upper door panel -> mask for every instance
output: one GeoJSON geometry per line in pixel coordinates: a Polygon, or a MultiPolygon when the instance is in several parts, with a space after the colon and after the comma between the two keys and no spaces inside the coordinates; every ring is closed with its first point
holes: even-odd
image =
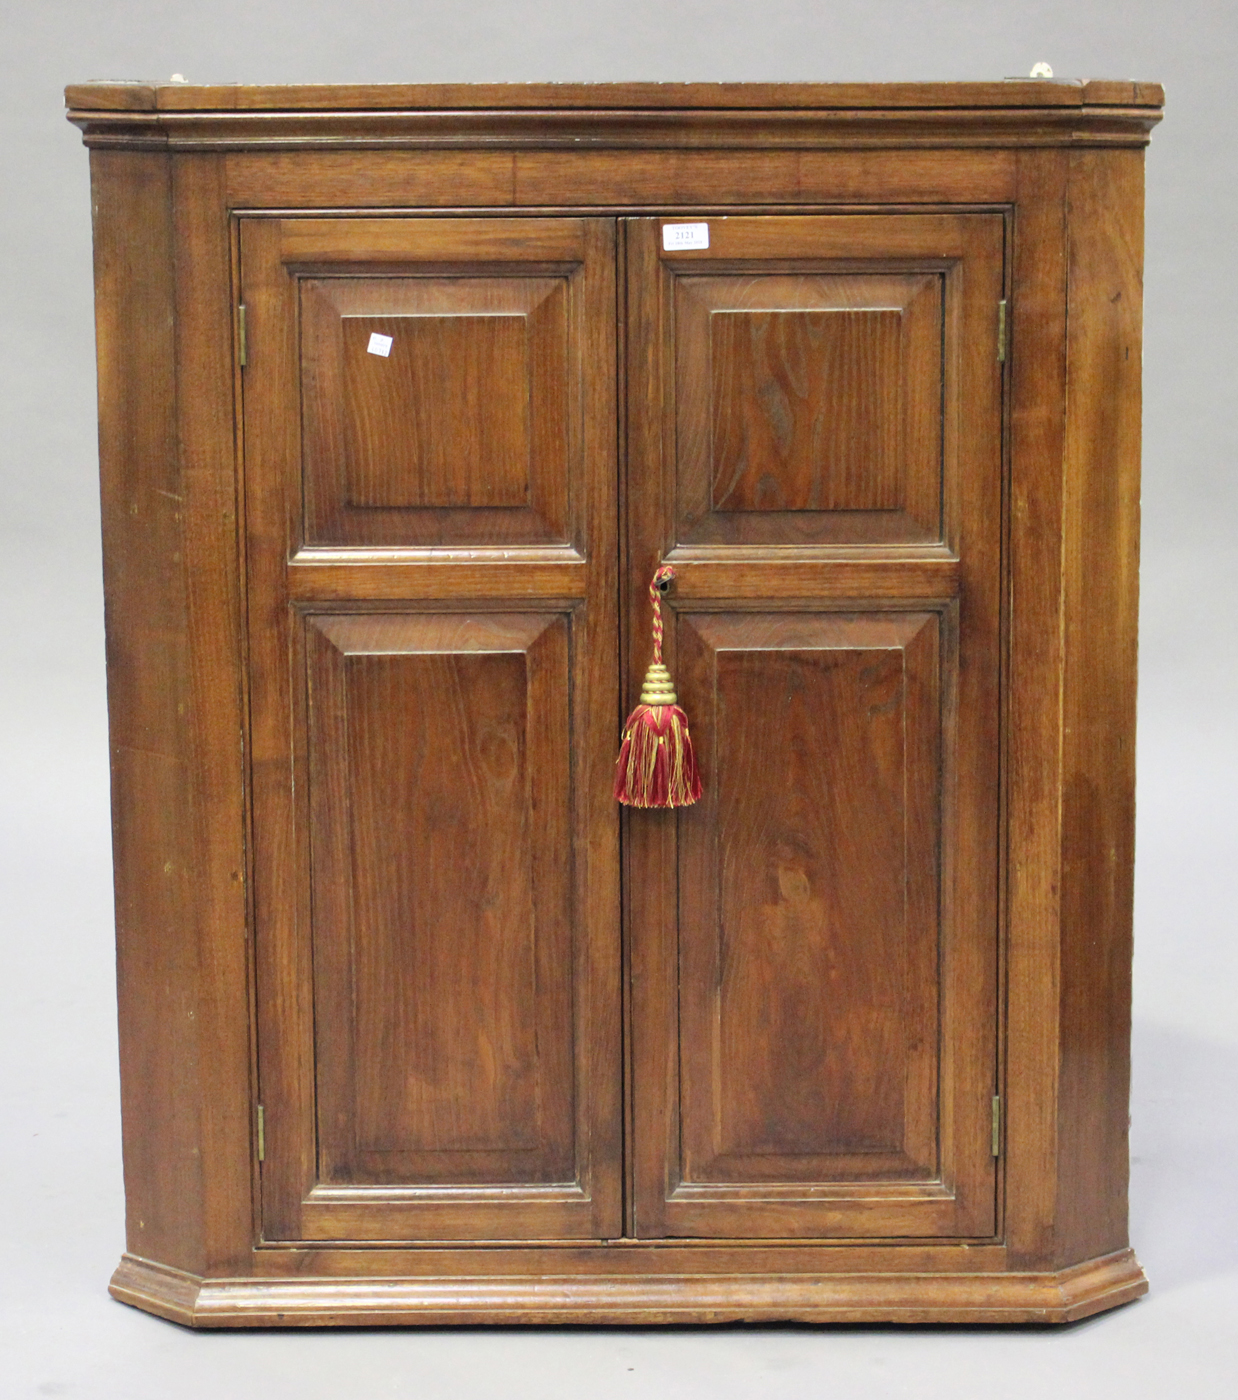
{"type": "Polygon", "coordinates": [[[940,538],[942,278],[935,275],[730,275],[675,278],[677,433],[679,447],[678,540],[685,543],[821,542],[852,539],[927,540],[940,538]]]}
{"type": "Polygon", "coordinates": [[[949,215],[878,217],[866,216],[739,217],[712,220],[708,249],[658,252],[665,359],[671,378],[665,423],[675,478],[668,496],[670,541],[679,546],[752,545],[919,544],[943,541],[946,530],[944,499],[958,455],[950,424],[961,409],[959,376],[945,362],[956,346],[966,252],[975,239],[975,223],[949,215]]]}
{"type": "Polygon", "coordinates": [[[597,264],[604,243],[588,220],[401,219],[337,220],[288,220],[281,228],[282,261],[298,273],[298,355],[302,440],[302,542],[307,545],[396,547],[575,544],[579,539],[579,508],[571,484],[583,479],[582,455],[587,449],[586,404],[606,357],[586,350],[591,303],[611,273],[597,264]]]}

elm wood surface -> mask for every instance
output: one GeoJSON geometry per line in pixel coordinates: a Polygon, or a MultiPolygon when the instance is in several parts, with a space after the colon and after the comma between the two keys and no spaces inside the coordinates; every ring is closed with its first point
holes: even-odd
{"type": "Polygon", "coordinates": [[[189,1269],[246,1268],[252,1256],[252,1190],[246,870],[242,796],[244,775],[235,456],[232,432],[231,292],[227,222],[215,217],[224,170],[216,163],[174,166],[143,153],[116,151],[92,161],[101,480],[127,1238],[137,1251],[189,1269]]]}
{"type": "Polygon", "coordinates": [[[1059,860],[1062,871],[1061,1067],[1058,1134],[1060,1162],[1055,1210],[1060,1226],[1059,1259],[1075,1248],[1094,1254],[1126,1244],[1129,1060],[1132,954],[1139,518],[1138,466],[1141,422],[1143,163],[1127,154],[1103,163],[1081,152],[1070,159],[1069,294],[1068,356],[1070,392],[1065,444],[1063,569],[1066,670],[1063,686],[1063,805],[1059,860]],[[1085,1105],[1096,1105],[1084,1130],[1085,1105]]]}
{"type": "Polygon", "coordinates": [[[762,150],[772,145],[801,150],[856,149],[876,150],[939,146],[1033,148],[1087,144],[1105,147],[1142,145],[1157,117],[1149,107],[1082,107],[1068,108],[960,110],[753,112],[584,111],[314,112],[75,113],[89,146],[165,149],[179,153],[245,150],[315,151],[329,143],[364,150],[372,147],[465,150],[476,144],[519,151],[548,149],[675,150],[685,152],[720,148],[762,150]]]}
{"type": "MultiPolygon", "coordinates": [[[[200,1079],[198,999],[204,992],[196,967],[197,919],[208,919],[215,892],[207,883],[198,902],[189,889],[208,867],[192,838],[206,797],[185,759],[184,716],[198,713],[192,650],[205,639],[190,631],[186,547],[217,549],[227,561],[229,530],[212,520],[214,540],[185,507],[181,458],[166,447],[177,439],[175,277],[172,173],[164,160],[140,153],[116,152],[92,164],[101,477],[120,1035],[128,1239],[135,1251],[193,1270],[205,1267],[199,1104],[206,1094],[200,1079]],[[153,988],[161,991],[158,1017],[148,1023],[143,1010],[153,988]],[[176,940],[150,937],[156,927],[179,927],[176,940]],[[140,683],[141,669],[162,677],[158,688],[140,683]],[[150,326],[150,334],[134,338],[127,331],[134,324],[150,326]]],[[[228,626],[231,599],[214,598],[214,622],[228,626]]],[[[212,579],[230,590],[235,582],[226,565],[212,579]]],[[[236,842],[233,870],[243,870],[242,851],[236,842]]]]}
{"type": "MultiPolygon", "coordinates": [[[[626,220],[629,312],[629,578],[640,578],[665,554],[681,572],[668,601],[667,658],[696,735],[706,797],[683,813],[627,816],[627,862],[632,971],[633,1231],[640,1236],[990,1236],[997,1226],[990,1121],[997,1066],[996,1038],[1001,447],[1001,382],[995,309],[1003,288],[1004,221],[994,216],[869,215],[717,220],[706,251],[664,252],[659,219],[626,220]],[[930,411],[908,415],[920,432],[900,432],[890,478],[932,505],[935,547],[953,564],[939,614],[923,614],[913,551],[890,552],[880,512],[820,510],[816,547],[804,546],[798,511],[758,511],[765,565],[740,535],[702,546],[683,480],[709,481],[719,448],[716,413],[699,398],[721,387],[697,321],[682,315],[681,283],[717,282],[713,305],[743,304],[755,267],[775,267],[782,314],[797,316],[796,290],[815,316],[823,278],[846,305],[848,276],[868,295],[874,283],[937,282],[926,356],[902,370],[930,411]],[[876,548],[869,574],[888,573],[880,602],[833,587],[815,593],[816,614],[797,611],[831,573],[833,516],[845,517],[849,552],[876,548]],[[692,586],[698,558],[707,551],[711,591],[692,586]],[[829,666],[851,668],[852,684],[831,677],[829,666]],[[811,707],[819,730],[792,713],[811,707]]],[[[833,376],[797,374],[798,416],[867,423],[890,386],[872,363],[839,390],[833,376]]],[[[787,426],[787,362],[766,358],[761,375],[746,378],[749,420],[787,426]]],[[[783,447],[775,431],[749,435],[750,470],[758,479],[786,472],[783,447]]],[[[633,697],[649,642],[639,594],[629,595],[628,689],[633,697]]]]}
{"type": "MultiPolygon", "coordinates": [[[[614,234],[612,221],[390,223],[245,219],[239,232],[243,292],[250,326],[245,388],[259,1070],[267,1146],[262,1176],[262,1238],[383,1238],[600,1237],[618,1232],[620,1207],[617,828],[608,795],[614,731],[614,234]],[[366,612],[342,589],[331,613],[310,613],[296,595],[290,567],[315,525],[307,504],[322,451],[311,424],[323,392],[344,393],[340,378],[297,392],[322,349],[300,283],[358,281],[369,304],[435,296],[449,279],[506,278],[518,297],[552,259],[571,288],[550,369],[573,365],[573,388],[549,373],[538,410],[559,423],[566,443],[556,471],[560,517],[575,546],[544,562],[559,607],[529,614],[519,564],[507,570],[499,597],[472,596],[455,581],[460,555],[425,554],[426,588],[407,601],[381,550],[369,554],[374,589],[366,612]]],[[[490,507],[455,504],[414,513],[437,516],[431,538],[470,545],[490,507]]],[[[485,476],[485,434],[456,442],[458,476],[485,476]]],[[[356,511],[382,542],[389,511],[356,511]]],[[[498,393],[478,407],[500,413],[511,400],[498,393]]],[[[463,335],[485,329],[486,318],[462,317],[463,335]]],[[[391,463],[375,441],[375,462],[391,463]]]]}
{"type": "Polygon", "coordinates": [[[111,1292],[119,1299],[192,1327],[518,1324],[691,1324],[745,1321],[789,1321],[825,1324],[905,1323],[1061,1323],[1074,1321],[1133,1300],[1146,1291],[1146,1281],[1131,1251],[1123,1250],[1055,1273],[981,1272],[964,1262],[953,1272],[896,1273],[891,1271],[802,1273],[666,1274],[648,1262],[640,1275],[610,1273],[604,1267],[553,1274],[539,1270],[536,1276],[347,1277],[338,1272],[326,1277],[203,1279],[126,1255],[114,1278],[111,1292]]]}
{"type": "Polygon", "coordinates": [[[588,441],[580,420],[597,368],[581,361],[582,321],[596,309],[597,291],[579,220],[508,221],[458,220],[283,221],[280,259],[297,274],[301,392],[304,421],[304,542],[309,545],[455,545],[565,541],[580,531],[570,500],[588,441]],[[374,333],[392,339],[387,356],[368,350],[374,333]]]}
{"type": "MultiPolygon", "coordinates": [[[[932,540],[940,538],[942,278],[929,275],[904,277],[780,275],[757,264],[746,277],[683,275],[675,281],[677,431],[680,445],[678,543],[772,544],[932,540]]],[[[721,232],[735,237],[732,219],[721,232]]]]}
{"type": "MultiPolygon", "coordinates": [[[[660,268],[667,326],[674,326],[675,488],[674,546],[929,543],[943,539],[943,491],[950,477],[959,394],[969,392],[943,361],[960,314],[962,271],[986,238],[1000,237],[1000,221],[929,215],[726,218],[712,224],[710,248],[701,254],[667,253],[660,268]],[[838,337],[847,350],[847,373],[841,373],[838,337]]],[[[992,315],[989,303],[981,310],[975,289],[969,295],[974,314],[992,315]]],[[[989,326],[967,328],[989,340],[989,326]]]]}
{"type": "Polygon", "coordinates": [[[1010,81],[986,84],[659,84],[478,86],[440,85],[325,88],[196,88],[185,85],[97,84],[70,88],[65,95],[89,145],[136,144],[201,151],[250,147],[312,150],[325,144],[439,146],[622,147],[879,147],[960,143],[980,146],[1073,144],[1082,138],[1098,144],[1144,143],[1164,97],[1158,84],[1010,81]]]}
{"type": "Polygon", "coordinates": [[[1133,365],[1141,355],[1143,162],[1046,152],[1038,159],[1020,156],[1020,235],[1015,244],[1012,337],[1009,690],[1006,727],[1009,819],[1006,870],[1009,935],[1006,1048],[1005,1195],[1012,1262],[1047,1259],[1060,1267],[1127,1236],[1130,966],[1134,819],[1134,705],[1136,684],[1140,387],[1133,365]]]}
{"type": "MultiPolygon", "coordinates": [[[[603,1321],[789,1316],[844,1320],[1062,1320],[1133,1298],[1147,1287],[1125,1244],[1126,978],[1129,974],[1130,786],[1135,524],[1138,492],[1138,354],[1142,152],[1162,98],[1152,85],[1055,89],[994,84],[996,108],[951,109],[950,89],[936,85],[932,111],[901,107],[892,89],[852,90],[835,110],[817,88],[744,89],[727,112],[603,111],[616,90],[583,90],[574,110],[528,88],[488,93],[475,121],[454,122],[460,90],[416,93],[419,112],[386,110],[352,121],[358,90],[341,90],[300,119],[290,97],[246,89],[249,114],[175,114],[86,111],[73,112],[92,150],[98,280],[101,450],[108,615],[129,1250],[114,1284],[118,1296],[194,1324],[564,1318],[603,1321]],[[541,1244],[506,1244],[492,1202],[469,1209],[488,1243],[446,1248],[365,1230],[366,1209],[308,1201],[305,1218],[345,1239],[327,1250],[262,1244],[259,1192],[272,1167],[256,1160],[253,987],[271,986],[245,852],[256,850],[245,784],[262,785],[247,697],[255,685],[241,623],[262,640],[264,599],[240,566],[248,529],[235,510],[255,493],[252,442],[232,429],[255,384],[232,350],[242,266],[230,214],[348,214],[558,217],[739,214],[983,213],[1004,219],[1009,331],[1003,560],[1002,845],[993,869],[1000,935],[997,1058],[1005,1124],[997,1168],[996,1241],[926,1246],[892,1236],[858,1241],[571,1243],[549,1223],[541,1244]],[[1104,608],[1092,609],[1095,557],[1109,561],[1104,608]],[[552,1276],[555,1302],[510,1280],[552,1276]],[[800,108],[800,121],[768,119],[769,103],[800,108]],[[827,1301],[816,1280],[844,1277],[827,1301]]],[[[509,546],[307,545],[280,503],[271,546],[296,617],[529,613],[567,617],[600,577],[595,618],[644,581],[617,576],[602,517],[599,539],[509,546]]],[[[676,610],[711,615],[719,598],[751,612],[934,614],[974,591],[967,553],[944,543],[861,544],[747,546],[739,563],[703,544],[678,544],[676,610]]],[[[618,376],[624,412],[621,490],[597,488],[597,499],[631,516],[648,352],[634,330],[618,376]]],[[[613,356],[615,326],[588,339],[586,363],[613,356]]],[[[251,352],[270,334],[271,320],[249,306],[251,352]]],[[[596,751],[609,750],[620,715],[597,720],[596,751]]],[[[598,652],[583,669],[606,689],[607,658],[598,652]]],[[[589,852],[605,880],[606,827],[589,852]]],[[[595,385],[616,406],[614,365],[595,385]]],[[[279,1007],[295,1022],[305,1011],[295,994],[279,1007]]],[[[405,269],[377,258],[371,271],[399,278],[405,269]]],[[[663,879],[656,849],[641,878],[663,879]]],[[[608,1029],[618,1047],[618,991],[608,1029]]],[[[634,922],[646,885],[632,883],[634,922]]]]}
{"type": "MultiPolygon", "coordinates": [[[[712,383],[707,394],[713,410],[714,456],[709,504],[717,511],[886,508],[895,495],[891,460],[897,460],[897,415],[879,413],[881,395],[865,396],[865,412],[831,414],[825,401],[832,390],[845,400],[857,392],[847,380],[886,379],[891,400],[898,403],[898,384],[889,382],[891,361],[897,361],[901,314],[890,307],[839,315],[843,308],[813,309],[710,310],[708,344],[712,383]],[[757,475],[753,458],[775,459],[778,470],[757,475]]],[[[692,382],[690,367],[685,365],[684,388],[692,382]]]]}
{"type": "MultiPolygon", "coordinates": [[[[444,298],[424,298],[423,287],[369,278],[361,287],[335,278],[302,286],[303,355],[313,334],[308,323],[317,320],[324,345],[321,362],[306,354],[306,407],[319,436],[314,475],[342,467],[344,489],[337,508],[523,507],[528,500],[530,456],[530,350],[527,320],[561,288],[545,284],[528,286],[529,306],[509,304],[507,285],[476,278],[447,284],[444,298]],[[467,469],[480,461],[491,465],[486,475],[467,469]],[[374,336],[386,337],[387,352],[374,348],[374,336]]],[[[548,405],[563,400],[562,366],[540,396],[548,405]]],[[[550,323],[550,345],[537,347],[554,355],[554,330],[564,331],[562,307],[550,323]]],[[[376,520],[357,522],[362,539],[374,540],[376,520]]],[[[551,456],[563,457],[562,442],[551,441],[551,456]]]]}
{"type": "Polygon", "coordinates": [[[97,81],[66,87],[66,104],[73,109],[259,110],[342,110],[394,108],[584,108],[588,109],[663,108],[675,109],[972,107],[995,108],[1105,104],[1142,105],[1157,110],[1164,104],[1161,84],[1108,80],[1005,80],[998,82],[774,83],[622,83],[217,85],[97,81]]]}
{"type": "Polygon", "coordinates": [[[573,1179],[571,871],[560,855],[570,844],[569,625],[563,615],[311,615],[305,619],[312,872],[319,1181],[323,1184],[557,1182],[573,1179]]]}
{"type": "Polygon", "coordinates": [[[879,182],[882,204],[997,204],[1013,200],[1017,153],[1007,150],[903,149],[896,163],[877,153],[849,150],[763,150],[758,160],[751,153],[724,148],[694,152],[690,161],[674,150],[561,150],[471,151],[466,163],[457,151],[428,149],[335,151],[324,149],[304,152],[295,167],[279,154],[248,150],[230,151],[225,157],[231,208],[305,207],[374,209],[594,207],[621,214],[642,206],[667,206],[672,212],[729,206],[748,211],[763,204],[872,203],[879,182]]]}
{"type": "Polygon", "coordinates": [[[700,810],[683,815],[683,903],[692,911],[679,953],[683,1183],[931,1179],[937,1176],[937,825],[940,715],[939,617],[932,615],[680,614],[678,685],[698,698],[692,732],[713,781],[700,810]]]}

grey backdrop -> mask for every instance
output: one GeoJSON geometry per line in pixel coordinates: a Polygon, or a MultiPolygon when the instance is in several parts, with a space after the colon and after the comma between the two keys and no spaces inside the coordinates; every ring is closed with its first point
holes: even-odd
{"type": "Polygon", "coordinates": [[[182,7],[150,0],[11,0],[0,20],[2,128],[0,194],[0,832],[0,1397],[195,1397],[566,1396],[1084,1396],[1103,1387],[1135,1396],[1238,1394],[1238,1253],[1234,875],[1238,865],[1235,597],[1238,591],[1234,278],[1238,21],[1234,0],[902,1],[895,3],[705,0],[394,3],[390,0],[207,0],[182,7]],[[1155,1290],[1144,1302],[1065,1330],[773,1328],[194,1335],[109,1301],[104,1284],[123,1247],[114,1004],[87,162],[76,133],[62,121],[62,85],[91,77],[167,78],[176,70],[196,82],[597,79],[966,79],[1025,74],[1041,59],[1062,75],[1163,80],[1168,118],[1154,134],[1148,162],[1142,631],[1131,1232],[1155,1290]]]}

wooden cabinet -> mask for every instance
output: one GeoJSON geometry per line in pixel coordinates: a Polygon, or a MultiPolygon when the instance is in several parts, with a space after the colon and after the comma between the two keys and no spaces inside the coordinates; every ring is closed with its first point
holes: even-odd
{"type": "Polygon", "coordinates": [[[981,85],[245,88],[93,84],[68,89],[69,112],[92,148],[128,1246],[111,1288],[124,1301],[201,1326],[491,1321],[1066,1321],[1131,1299],[1147,1287],[1125,1236],[1143,151],[1162,99],[1152,84],[1016,82],[981,85]],[[648,578],[665,561],[678,572],[665,606],[667,658],[692,725],[705,795],[680,811],[622,811],[610,791],[618,734],[649,659],[648,578]]]}

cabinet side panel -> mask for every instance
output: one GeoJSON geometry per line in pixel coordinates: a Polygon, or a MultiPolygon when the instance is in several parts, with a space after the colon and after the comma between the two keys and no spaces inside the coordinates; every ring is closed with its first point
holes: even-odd
{"type": "Polygon", "coordinates": [[[1005,1166],[1005,1233],[1012,1261],[1029,1270],[1047,1268],[1055,1247],[1060,888],[1057,863],[1060,849],[1061,597],[1061,524],[1066,372],[1066,201],[1069,157],[1060,151],[1020,151],[1014,228],[1011,343],[1008,369],[1010,470],[1008,567],[1007,844],[1006,1064],[1002,1146],[1005,1166]]]}
{"type": "Polygon", "coordinates": [[[247,1258],[252,1227],[240,701],[232,408],[230,254],[216,156],[170,162],[156,153],[96,152],[92,158],[100,415],[100,450],[111,750],[122,1098],[129,1251],[189,1271],[234,1270],[247,1258]],[[195,385],[191,396],[177,393],[181,378],[195,385]]]}
{"type": "Polygon", "coordinates": [[[1058,1198],[1058,1263],[1068,1263],[1120,1249],[1127,1244],[1128,1124],[1137,634],[1143,214],[1143,152],[1087,152],[1071,156],[1069,211],[1068,403],[1064,515],[1064,631],[1061,1018],[1058,1198]]]}
{"type": "Polygon", "coordinates": [[[198,1139],[200,1045],[194,1010],[197,972],[191,925],[194,881],[194,782],[185,749],[183,717],[191,691],[182,471],[177,448],[171,181],[168,161],[162,155],[98,151],[92,157],[101,473],[121,1068],[128,1249],[192,1272],[202,1266],[202,1162],[198,1139]]]}

